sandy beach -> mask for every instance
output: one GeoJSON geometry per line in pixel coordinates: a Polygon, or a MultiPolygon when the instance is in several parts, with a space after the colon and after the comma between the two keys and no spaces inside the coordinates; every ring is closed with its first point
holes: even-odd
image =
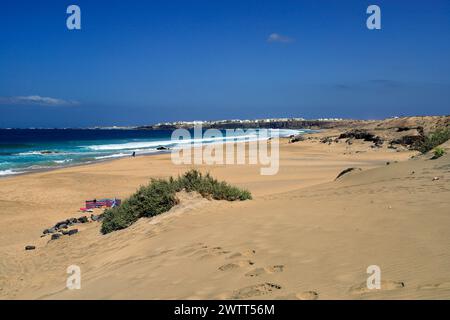
{"type": "Polygon", "coordinates": [[[108,197],[126,198],[151,178],[176,176],[193,167],[173,165],[169,154],[137,157],[0,179],[0,299],[405,299],[450,299],[450,256],[448,250],[450,243],[450,168],[448,154],[436,160],[413,151],[371,147],[372,143],[358,140],[353,143],[321,143],[324,132],[304,141],[290,143],[285,138],[280,145],[280,170],[276,176],[261,176],[257,165],[195,166],[203,172],[209,172],[215,177],[251,191],[254,200],[235,202],[207,200],[195,194],[179,193],[180,203],[168,212],[153,218],[143,218],[127,229],[101,235],[99,221],[80,225],[78,234],[53,241],[41,236],[43,230],[60,220],[83,215],[78,211],[86,199],[108,197]],[[379,291],[366,289],[367,269],[371,264],[381,267],[382,287],[379,291]],[[82,273],[81,290],[68,290],[66,286],[68,265],[79,265],[82,273]],[[348,167],[361,168],[336,179],[339,173],[348,167]],[[36,245],[36,250],[24,251],[25,245],[36,245]]]}

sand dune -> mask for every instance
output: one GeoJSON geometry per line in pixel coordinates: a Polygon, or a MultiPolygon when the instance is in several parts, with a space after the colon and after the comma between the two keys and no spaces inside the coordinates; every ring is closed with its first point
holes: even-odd
{"type": "Polygon", "coordinates": [[[76,216],[76,210],[85,198],[111,196],[126,197],[151,177],[164,177],[180,173],[189,168],[172,165],[167,155],[142,157],[10,178],[0,180],[0,297],[4,299],[322,299],[400,299],[450,298],[450,258],[448,250],[450,243],[450,159],[448,155],[436,160],[421,156],[409,159],[415,153],[407,151],[397,152],[386,148],[374,149],[364,142],[348,145],[344,143],[324,144],[313,139],[293,144],[281,143],[281,170],[276,176],[260,176],[258,167],[249,165],[200,167],[202,171],[210,171],[214,176],[251,190],[255,200],[241,202],[209,201],[193,194],[179,193],[181,203],[169,212],[151,219],[142,219],[127,229],[104,235],[99,234],[99,223],[93,222],[82,226],[78,234],[53,241],[40,237],[42,230],[60,219],[76,216]],[[66,268],[72,264],[81,266],[83,287],[79,290],[66,290],[66,268]],[[365,284],[367,278],[366,269],[370,265],[379,265],[382,272],[382,290],[368,290],[365,284]],[[338,173],[349,167],[362,168],[335,180],[338,173]],[[36,251],[23,251],[26,244],[37,245],[36,251]]]}

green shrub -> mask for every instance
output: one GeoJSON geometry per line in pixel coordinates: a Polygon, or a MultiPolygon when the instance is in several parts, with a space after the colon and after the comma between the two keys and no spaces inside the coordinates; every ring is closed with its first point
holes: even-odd
{"type": "Polygon", "coordinates": [[[436,147],[434,150],[432,159],[437,159],[441,157],[445,154],[445,150],[444,149],[440,147],[436,147]]]}
{"type": "Polygon", "coordinates": [[[422,153],[426,153],[450,139],[450,130],[449,128],[445,128],[443,129],[439,129],[427,136],[425,138],[423,142],[418,145],[417,150],[421,152],[422,153]]]}
{"type": "Polygon", "coordinates": [[[147,186],[140,187],[137,192],[124,201],[121,206],[109,209],[105,212],[101,232],[105,234],[115,230],[118,230],[126,228],[135,222],[141,217],[151,217],[167,211],[178,203],[175,194],[173,186],[168,181],[152,179],[151,183],[147,186]]]}
{"type": "Polygon", "coordinates": [[[240,201],[247,200],[252,198],[250,192],[230,185],[225,182],[220,182],[209,175],[210,174],[202,175],[198,170],[191,170],[176,179],[171,177],[167,180],[159,179],[152,179],[149,185],[140,187],[137,192],[124,201],[121,206],[109,209],[105,211],[101,232],[104,234],[117,230],[126,228],[142,217],[151,217],[160,214],[169,210],[178,203],[175,193],[184,190],[188,192],[197,192],[203,197],[217,200],[240,201]]]}

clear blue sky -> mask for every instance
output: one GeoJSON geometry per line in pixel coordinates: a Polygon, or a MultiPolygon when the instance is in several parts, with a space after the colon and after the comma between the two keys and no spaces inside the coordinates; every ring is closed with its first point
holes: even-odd
{"type": "Polygon", "coordinates": [[[277,117],[333,117],[378,118],[400,115],[433,114],[450,114],[450,0],[413,1],[317,0],[300,1],[230,0],[130,1],[42,0],[36,1],[4,0],[0,5],[0,127],[119,125],[133,125],[178,120],[277,117]],[[366,7],[371,4],[380,5],[382,14],[382,29],[371,31],[366,28],[366,7]],[[66,7],[71,4],[80,5],[82,30],[72,32],[66,28],[66,7]]]}

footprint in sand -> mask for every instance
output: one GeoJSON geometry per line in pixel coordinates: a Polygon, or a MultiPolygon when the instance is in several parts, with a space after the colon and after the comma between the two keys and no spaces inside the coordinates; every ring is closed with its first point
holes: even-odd
{"type": "Polygon", "coordinates": [[[221,271],[227,271],[243,267],[252,265],[255,263],[249,260],[245,260],[247,261],[240,261],[223,265],[218,268],[221,271]]]}
{"type": "Polygon", "coordinates": [[[238,258],[243,256],[241,253],[237,252],[238,253],[234,253],[227,257],[227,259],[231,259],[238,258]]]}
{"type": "Polygon", "coordinates": [[[220,247],[215,247],[213,248],[207,248],[197,252],[198,254],[202,254],[199,258],[200,260],[212,258],[218,256],[224,255],[229,253],[231,252],[220,247]]]}
{"type": "Polygon", "coordinates": [[[237,290],[233,292],[232,296],[231,294],[231,299],[244,299],[270,294],[275,291],[281,290],[281,286],[277,284],[267,282],[265,283],[245,287],[237,290]]]}
{"type": "Polygon", "coordinates": [[[227,259],[231,259],[240,257],[244,256],[247,257],[251,257],[255,255],[256,253],[256,251],[252,249],[249,249],[242,252],[238,252],[234,253],[227,257],[227,259]]]}
{"type": "Polygon", "coordinates": [[[420,290],[425,290],[442,289],[450,289],[450,282],[441,282],[443,283],[439,283],[429,284],[421,285],[417,288],[420,290]]]}
{"type": "Polygon", "coordinates": [[[297,293],[292,293],[284,296],[280,296],[275,298],[277,300],[316,300],[319,298],[319,294],[315,291],[303,291],[305,292],[297,293]]]}
{"type": "Polygon", "coordinates": [[[283,272],[284,266],[282,265],[273,265],[275,266],[271,266],[263,268],[256,268],[246,273],[245,276],[250,277],[255,277],[264,274],[269,274],[274,273],[283,272]]]}
{"type": "Polygon", "coordinates": [[[230,253],[230,251],[226,250],[221,247],[213,247],[211,250],[212,253],[216,255],[221,255],[230,253]]]}
{"type": "Polygon", "coordinates": [[[363,294],[370,293],[374,293],[382,291],[388,291],[392,290],[401,289],[405,287],[405,286],[404,282],[399,281],[383,280],[381,282],[381,288],[379,289],[369,289],[366,282],[364,282],[358,285],[351,287],[349,291],[352,294],[358,295],[363,294]]]}
{"type": "Polygon", "coordinates": [[[205,250],[209,247],[203,243],[199,242],[200,243],[197,243],[189,245],[183,247],[177,252],[177,256],[191,255],[200,251],[205,250]]]}
{"type": "Polygon", "coordinates": [[[186,255],[191,256],[199,256],[199,259],[205,259],[230,253],[230,251],[225,250],[221,247],[217,246],[218,247],[212,247],[212,248],[207,245],[203,243],[196,243],[196,244],[184,247],[184,248],[180,250],[177,254],[178,256],[182,256],[186,255]]]}
{"type": "Polygon", "coordinates": [[[319,298],[319,294],[317,292],[313,291],[304,291],[306,292],[298,293],[296,295],[297,299],[302,300],[316,300],[319,298]]]}

